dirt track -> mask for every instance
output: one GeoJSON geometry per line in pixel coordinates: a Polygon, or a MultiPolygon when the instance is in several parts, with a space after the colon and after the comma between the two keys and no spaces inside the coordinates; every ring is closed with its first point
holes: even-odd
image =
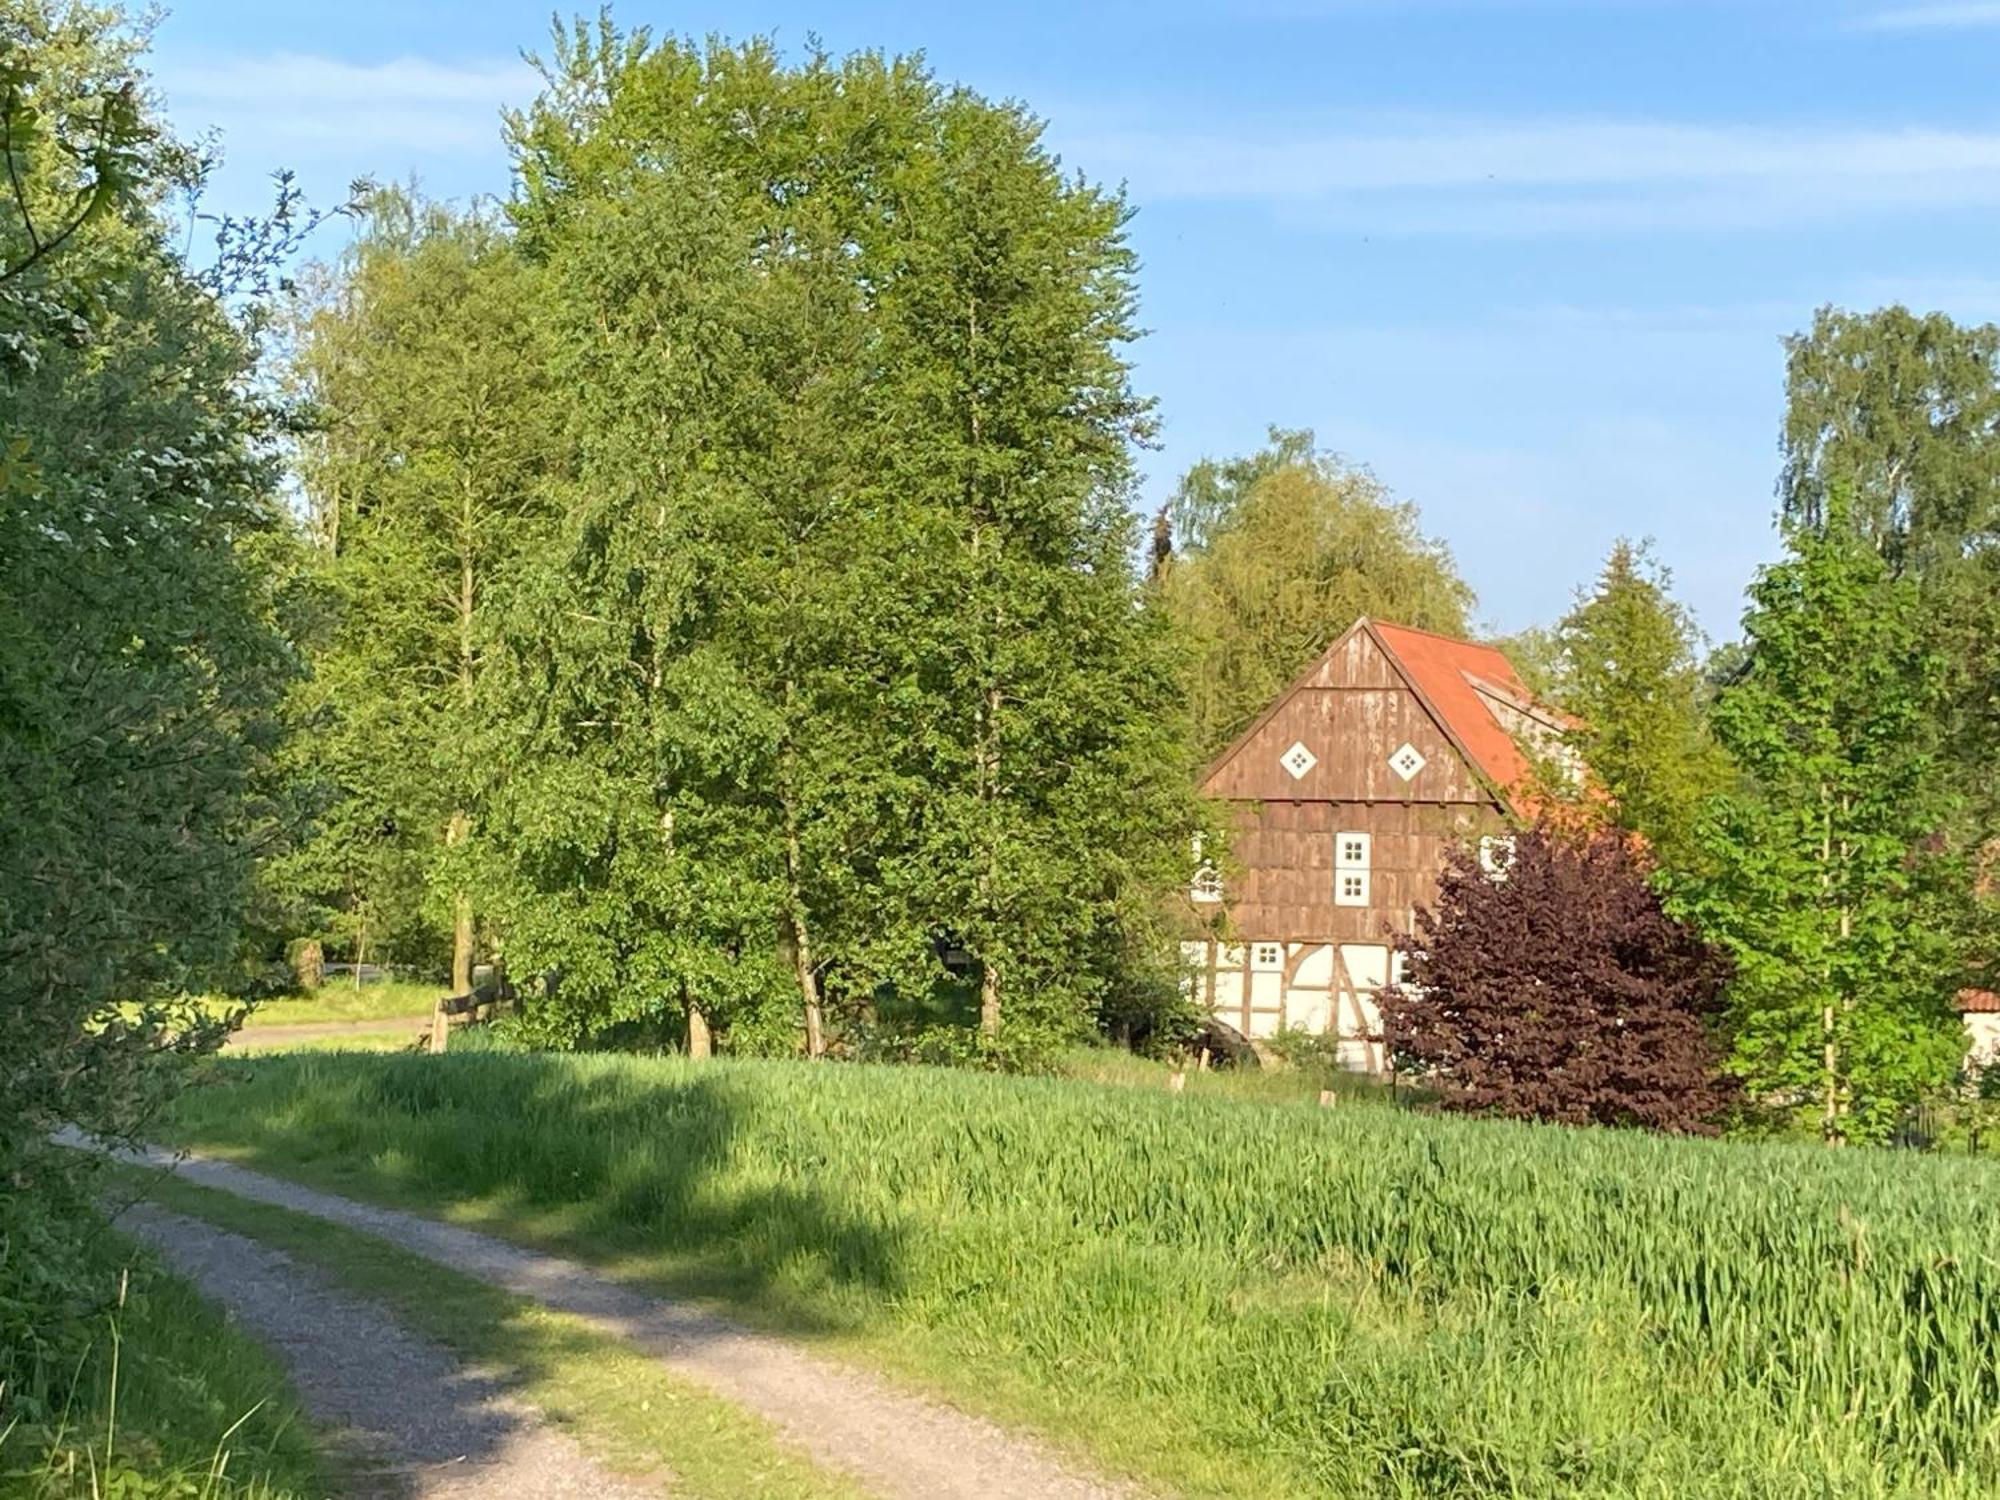
{"type": "Polygon", "coordinates": [[[314,1270],[254,1241],[142,1203],[121,1214],[119,1226],[148,1243],[282,1359],[309,1414],[329,1428],[347,1494],[370,1500],[645,1500],[671,1491],[608,1473],[488,1373],[461,1365],[450,1352],[400,1327],[377,1305],[341,1292],[314,1270]]]}
{"type": "MultiPolygon", "coordinates": [[[[878,1377],[803,1351],[777,1337],[750,1331],[694,1306],[645,1293],[567,1259],[519,1248],[488,1235],[323,1193],[215,1160],[182,1160],[177,1170],[190,1181],[355,1229],[552,1309],[576,1315],[769,1420],[817,1461],[856,1476],[876,1494],[896,1500],[1138,1500],[1136,1490],[1081,1475],[1039,1443],[947,1406],[895,1390],[878,1377]]],[[[143,1158],[153,1165],[170,1165],[171,1155],[156,1151],[143,1158]]],[[[563,1494],[529,1488],[508,1494],[563,1494]]]]}

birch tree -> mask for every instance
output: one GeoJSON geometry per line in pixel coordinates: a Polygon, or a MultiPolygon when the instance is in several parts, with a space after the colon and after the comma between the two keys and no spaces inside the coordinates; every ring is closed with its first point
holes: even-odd
{"type": "Polygon", "coordinates": [[[1009,989],[1074,1032],[1132,941],[1156,926],[1157,897],[1184,876],[1186,834],[1193,820],[1163,618],[1142,597],[1132,567],[1129,442],[1144,429],[1121,346],[1132,334],[1131,258],[1118,199],[1067,181],[1039,141],[1039,123],[1011,108],[941,87],[917,63],[868,55],[785,64],[763,43],[700,49],[606,25],[565,31],[548,65],[549,88],[512,126],[524,191],[513,208],[523,245],[552,270],[579,451],[562,539],[513,653],[524,744],[533,748],[511,803],[524,858],[523,915],[540,954],[565,965],[563,1024],[726,1012],[735,1045],[747,1026],[764,1036],[774,972],[788,974],[799,1042],[809,1054],[829,1045],[830,1011],[863,1029],[879,996],[899,996],[921,1009],[946,985],[937,950],[959,944],[975,955],[983,1025],[999,1031],[1009,989]],[[604,818],[559,823],[561,802],[605,808],[604,818]],[[545,924],[525,911],[539,893],[565,914],[545,924]],[[649,830],[671,821],[672,853],[649,830]]]}

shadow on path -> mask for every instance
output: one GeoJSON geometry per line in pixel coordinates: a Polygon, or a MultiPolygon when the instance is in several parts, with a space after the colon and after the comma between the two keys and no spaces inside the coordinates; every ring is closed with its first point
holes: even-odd
{"type": "MultiPolygon", "coordinates": [[[[171,1167],[190,1181],[357,1230],[556,1311],[576,1315],[766,1418],[817,1460],[856,1475],[876,1492],[902,1500],[1131,1500],[1135,1491],[1073,1473],[1040,1445],[952,1408],[897,1391],[870,1374],[804,1352],[779,1339],[742,1328],[718,1316],[617,1282],[574,1261],[521,1248],[481,1233],[317,1191],[223,1162],[156,1151],[137,1157],[147,1165],[171,1167]]],[[[522,1495],[565,1493],[524,1489],[522,1495]]]]}
{"type": "Polygon", "coordinates": [[[445,1349],[402,1328],[381,1307],[338,1290],[312,1269],[247,1238],[151,1205],[137,1203],[119,1214],[119,1227],[151,1246],[284,1362],[307,1411],[330,1427],[346,1493],[372,1500],[540,1500],[642,1500],[663,1490],[604,1472],[566,1436],[542,1425],[533,1409],[511,1396],[501,1375],[466,1367],[445,1349]]]}

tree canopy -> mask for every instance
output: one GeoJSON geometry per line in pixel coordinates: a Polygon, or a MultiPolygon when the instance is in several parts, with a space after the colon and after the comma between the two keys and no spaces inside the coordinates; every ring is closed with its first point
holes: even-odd
{"type": "Polygon", "coordinates": [[[1371,474],[1317,449],[1311,432],[1272,429],[1268,448],[1244,458],[1199,463],[1184,477],[1166,511],[1180,550],[1158,574],[1163,601],[1186,638],[1188,693],[1198,746],[1204,757],[1216,753],[1261,712],[1286,684],[1362,614],[1455,636],[1467,635],[1474,598],[1443,543],[1422,534],[1415,506],[1395,500],[1371,474]]]}
{"type": "Polygon", "coordinates": [[[1971,894],[1966,870],[1939,838],[1951,815],[1951,793],[1937,753],[1941,661],[1925,630],[1915,584],[1898,576],[1846,517],[1844,497],[1836,491],[1821,524],[1789,527],[1789,557],[1760,571],[1745,620],[1747,658],[1714,704],[1715,732],[1749,782],[1717,803],[1700,834],[1703,871],[1685,884],[1681,908],[1730,953],[1737,971],[1727,996],[1734,1069],[1754,1098],[1805,1114],[1828,1140],[1881,1140],[1910,1104],[1948,1083],[1965,1048],[1952,1000],[1963,974],[1961,913],[1971,894]]]}
{"type": "Polygon", "coordinates": [[[1443,874],[1434,906],[1418,911],[1416,931],[1402,942],[1408,977],[1381,997],[1386,1039],[1396,1063],[1453,1109],[1578,1124],[1633,1125],[1683,1133],[1712,1133],[1728,1099],[1712,1024],[1729,971],[1727,961],[1692,930],[1668,916],[1652,884],[1650,862],[1630,837],[1614,830],[1543,825],[1518,833],[1503,872],[1489,871],[1471,846],[1454,851],[1443,874]]]}
{"type": "Polygon", "coordinates": [[[0,6],[0,76],[8,189],[0,189],[0,788],[0,1245],[0,1424],[37,1390],[37,1365],[76,1330],[57,1305],[75,1267],[49,1213],[76,1167],[47,1137],[61,1124],[130,1139],[176,1077],[179,1055],[215,1046],[221,1027],[173,997],[233,959],[254,859],[279,833],[271,767],[279,700],[296,667],[283,627],[289,534],[276,494],[278,412],[256,393],[252,331],[225,300],[231,273],[191,268],[159,206],[170,193],[198,189],[203,165],[145,110],[138,35],[110,11],[13,0],[0,6]]]}

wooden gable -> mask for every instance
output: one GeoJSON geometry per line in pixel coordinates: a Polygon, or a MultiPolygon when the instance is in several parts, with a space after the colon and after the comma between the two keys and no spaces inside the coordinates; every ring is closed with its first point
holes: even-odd
{"type": "Polygon", "coordinates": [[[1493,804],[1493,792],[1473,768],[1398,664],[1364,621],[1357,623],[1279,697],[1270,709],[1212,765],[1201,787],[1205,795],[1241,801],[1389,802],[1493,804]],[[1424,759],[1423,768],[1406,781],[1390,764],[1390,758],[1407,743],[1424,759]],[[1294,745],[1303,745],[1316,763],[1296,778],[1284,761],[1294,745]]]}

